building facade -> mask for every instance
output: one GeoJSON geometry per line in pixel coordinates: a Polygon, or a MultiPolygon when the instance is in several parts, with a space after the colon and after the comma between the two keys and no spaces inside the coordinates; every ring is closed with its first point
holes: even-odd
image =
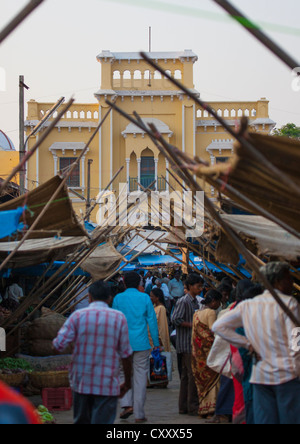
{"type": "MultiPolygon", "coordinates": [[[[197,156],[211,163],[223,162],[233,155],[234,143],[231,136],[205,111],[199,107],[187,96],[159,73],[154,71],[137,53],[113,53],[109,51],[104,51],[96,58],[101,65],[101,87],[95,94],[97,102],[89,104],[74,104],[56,127],[28,162],[26,182],[27,188],[31,189],[43,183],[71,164],[80,154],[97,126],[109,109],[105,99],[114,100],[118,106],[131,116],[136,111],[146,124],[152,122],[168,141],[192,157],[197,156]]],[[[120,167],[125,167],[112,186],[112,190],[119,192],[119,183],[126,183],[129,192],[139,191],[140,185],[147,188],[155,179],[157,191],[164,191],[180,187],[168,172],[169,164],[146,134],[114,110],[110,114],[71,177],[68,184],[75,209],[78,214],[84,213],[88,187],[88,175],[90,171],[90,195],[94,198],[106,187],[120,167]]],[[[233,127],[237,126],[240,117],[248,115],[251,128],[255,131],[268,133],[276,126],[269,116],[269,102],[265,97],[255,102],[209,102],[210,106],[233,127]]],[[[168,72],[183,83],[196,95],[201,95],[194,87],[194,65],[199,58],[190,49],[182,52],[158,53],[151,53],[151,58],[156,61],[168,72]]],[[[29,136],[31,130],[54,104],[29,101],[26,128],[29,136]]],[[[41,133],[29,139],[28,150],[32,147],[41,133]]],[[[214,190],[208,190],[212,198],[214,190]]],[[[95,211],[91,219],[95,221],[95,211]]]]}

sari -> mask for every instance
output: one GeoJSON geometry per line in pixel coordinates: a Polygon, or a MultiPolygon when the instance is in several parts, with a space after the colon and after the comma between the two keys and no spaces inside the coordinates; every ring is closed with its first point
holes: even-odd
{"type": "Polygon", "coordinates": [[[206,363],[209,354],[214,342],[214,335],[210,329],[216,317],[216,312],[209,309],[202,311],[196,312],[193,322],[192,347],[192,367],[199,398],[199,415],[202,416],[213,415],[215,412],[220,379],[220,375],[209,368],[206,363]]]}

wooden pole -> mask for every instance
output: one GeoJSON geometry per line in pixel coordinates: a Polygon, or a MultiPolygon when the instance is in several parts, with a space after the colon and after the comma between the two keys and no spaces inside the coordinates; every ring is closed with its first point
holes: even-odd
{"type": "Polygon", "coordinates": [[[225,120],[214,110],[206,103],[199,99],[199,98],[180,82],[174,78],[150,58],[148,57],[146,53],[142,52],[141,55],[145,61],[147,61],[151,66],[157,70],[164,76],[168,79],[201,107],[209,112],[228,132],[230,134],[260,163],[264,164],[273,174],[277,176],[279,180],[283,182],[299,195],[300,195],[300,189],[298,185],[293,182],[285,173],[280,170],[273,164],[250,143],[243,135],[237,134],[225,120]]]}
{"type": "Polygon", "coordinates": [[[31,0],[20,12],[0,33],[0,45],[21,23],[45,0],[31,0]]]}
{"type": "MultiPolygon", "coordinates": [[[[281,299],[265,276],[261,273],[256,261],[253,259],[252,255],[229,225],[224,222],[219,214],[214,207],[212,203],[204,194],[205,205],[207,210],[218,225],[220,226],[231,242],[244,257],[251,267],[257,277],[271,294],[286,314],[297,327],[300,327],[300,321],[285,304],[281,299]]],[[[166,153],[171,157],[178,168],[180,168],[176,157],[168,145],[152,123],[150,127],[157,138],[161,143],[166,153]]],[[[202,190],[199,185],[189,173],[185,170],[184,174],[193,191],[202,190]]],[[[163,149],[161,149],[162,153],[163,149]]]]}
{"type": "Polygon", "coordinates": [[[70,99],[70,100],[66,105],[64,108],[52,122],[39,139],[32,149],[25,154],[22,160],[12,171],[6,180],[1,184],[0,189],[0,195],[4,190],[8,184],[11,180],[21,169],[29,159],[35,152],[40,145],[44,142],[53,129],[58,124],[62,117],[68,110],[72,105],[74,103],[74,99],[70,99]]]}
{"type": "Polygon", "coordinates": [[[216,3],[221,7],[235,20],[239,23],[253,36],[266,47],[284,63],[292,70],[300,66],[299,62],[298,62],[287,54],[284,50],[259,29],[259,27],[251,21],[227,0],[212,0],[216,3]]]}

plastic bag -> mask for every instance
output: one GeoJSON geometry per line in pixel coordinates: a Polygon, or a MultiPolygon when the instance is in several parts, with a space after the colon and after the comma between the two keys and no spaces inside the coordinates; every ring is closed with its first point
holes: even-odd
{"type": "Polygon", "coordinates": [[[166,356],[162,356],[159,350],[154,350],[151,354],[150,359],[149,382],[151,384],[158,384],[168,382],[167,360],[166,356]]]}

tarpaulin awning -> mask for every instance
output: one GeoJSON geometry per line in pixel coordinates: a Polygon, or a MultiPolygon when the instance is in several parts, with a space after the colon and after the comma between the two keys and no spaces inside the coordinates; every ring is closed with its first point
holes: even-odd
{"type": "MultiPolygon", "coordinates": [[[[167,255],[162,256],[156,255],[147,255],[143,256],[140,256],[138,259],[139,264],[142,266],[151,266],[164,264],[177,263],[175,264],[181,263],[180,260],[176,260],[172,257],[167,255]]],[[[182,254],[177,257],[182,260],[182,254]]]]}
{"type": "MultiPolygon", "coordinates": [[[[65,237],[61,238],[54,237],[47,239],[38,239],[26,240],[8,263],[6,268],[22,268],[25,266],[31,266],[51,261],[54,257],[58,260],[65,260],[69,254],[73,253],[76,249],[82,245],[87,241],[87,237],[65,237]]],[[[0,242],[0,260],[2,261],[7,257],[9,253],[15,249],[19,242],[0,242]]]]}
{"type": "MultiPolygon", "coordinates": [[[[265,164],[253,157],[246,149],[241,146],[237,146],[236,151],[236,155],[230,163],[209,167],[199,166],[197,176],[204,178],[212,185],[218,188],[222,193],[252,213],[254,209],[240,197],[228,189],[228,184],[251,201],[266,210],[278,219],[284,222],[300,233],[300,216],[299,195],[294,191],[272,171],[265,164]],[[214,178],[222,178],[224,183],[222,187],[216,184],[214,178]]],[[[300,176],[299,172],[300,158],[300,142],[289,138],[261,135],[262,134],[251,133],[248,137],[250,143],[254,146],[256,150],[290,179],[294,184],[300,188],[300,176]]]]}
{"type": "Polygon", "coordinates": [[[245,241],[249,248],[258,255],[272,255],[281,257],[290,260],[296,260],[300,255],[300,240],[283,229],[274,223],[260,216],[233,215],[222,215],[223,220],[229,224],[240,237],[244,241],[245,241]]]}
{"type": "Polygon", "coordinates": [[[12,235],[13,234],[20,228],[24,226],[21,224],[20,226],[20,218],[24,210],[24,209],[20,207],[15,210],[1,211],[0,212],[0,239],[2,239],[12,235]]]}
{"type": "MultiPolygon", "coordinates": [[[[64,237],[77,236],[88,236],[84,228],[77,220],[68,192],[68,187],[65,185],[52,203],[35,228],[35,233],[30,234],[29,239],[38,239],[50,237],[57,235],[64,237]]],[[[26,205],[28,209],[25,214],[25,219],[24,223],[29,227],[31,226],[43,210],[57,189],[61,184],[63,180],[58,175],[37,188],[20,197],[1,205],[0,206],[0,212],[4,211],[15,210],[26,205]]],[[[17,239],[21,239],[22,235],[20,234],[17,239]]]]}
{"type": "MultiPolygon", "coordinates": [[[[43,275],[49,266],[49,263],[44,263],[36,265],[27,267],[14,269],[13,274],[15,276],[38,277],[43,275]]],[[[50,277],[65,263],[62,261],[55,261],[52,266],[45,275],[46,278],[50,277]]],[[[73,272],[71,276],[88,276],[90,275],[79,268],[73,272]]],[[[5,277],[9,277],[9,273],[7,276],[7,270],[0,272],[0,276],[5,277]]],[[[75,263],[71,263],[70,267],[76,264],[75,263]]]]}
{"type": "Polygon", "coordinates": [[[110,240],[109,242],[101,245],[96,248],[96,249],[81,265],[82,270],[90,274],[95,281],[107,278],[111,274],[119,268],[123,260],[123,257],[114,247],[110,240]]]}

